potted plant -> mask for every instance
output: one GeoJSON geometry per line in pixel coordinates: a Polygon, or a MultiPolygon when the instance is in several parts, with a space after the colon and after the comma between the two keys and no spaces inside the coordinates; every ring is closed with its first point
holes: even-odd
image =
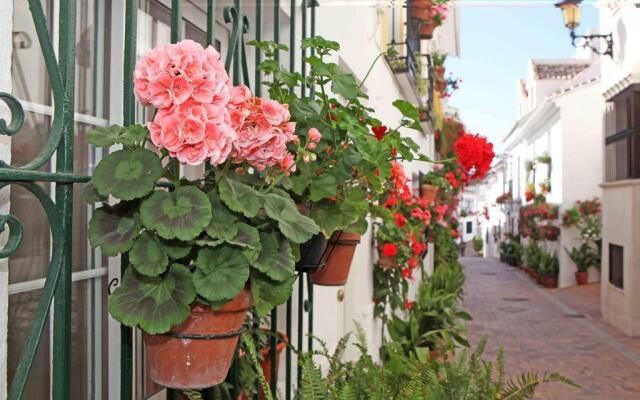
{"type": "Polygon", "coordinates": [[[543,253],[541,259],[539,272],[543,286],[547,288],[557,288],[557,281],[559,270],[559,263],[558,258],[555,254],[551,253],[543,253]]]}
{"type": "MultiPolygon", "coordinates": [[[[299,147],[295,157],[302,160],[295,172],[283,180],[283,186],[295,201],[309,211],[308,215],[320,228],[320,233],[309,243],[304,244],[301,249],[314,256],[312,262],[301,263],[305,272],[313,272],[322,268],[315,278],[330,276],[329,271],[335,265],[348,266],[351,262],[326,265],[327,257],[334,252],[333,246],[338,244],[338,240],[330,241],[334,234],[342,237],[351,236],[345,249],[352,255],[357,241],[356,235],[366,232],[368,224],[367,220],[372,198],[383,191],[383,184],[391,175],[391,158],[412,160],[417,158],[427,159],[417,152],[418,146],[414,141],[401,135],[398,129],[389,129],[369,114],[370,110],[359,101],[367,96],[361,89],[366,80],[358,83],[353,76],[327,60],[340,48],[338,43],[317,36],[303,40],[302,47],[313,54],[305,59],[310,71],[305,84],[312,84],[319,95],[307,98],[298,98],[295,94],[304,81],[300,74],[292,74],[278,64],[275,59],[276,52],[287,50],[286,46],[268,42],[249,42],[261,49],[265,55],[265,60],[259,67],[265,74],[270,97],[282,103],[290,104],[292,118],[296,123],[296,134],[305,147],[299,147]]],[[[406,101],[397,100],[393,103],[403,116],[397,127],[421,130],[418,111],[406,101]]],[[[377,59],[390,53],[381,53],[377,59]]]]}
{"type": "Polygon", "coordinates": [[[593,266],[599,264],[600,260],[600,256],[594,248],[587,243],[583,243],[578,247],[573,247],[570,252],[566,247],[565,250],[576,266],[577,270],[575,274],[577,285],[584,285],[588,283],[588,276],[589,278],[588,270],[593,266]]]}
{"type": "Polygon", "coordinates": [[[435,89],[441,94],[446,92],[447,82],[445,78],[445,72],[446,70],[444,64],[448,55],[437,52],[432,52],[431,57],[433,66],[432,67],[435,89]]]}
{"type": "Polygon", "coordinates": [[[448,9],[447,4],[449,0],[411,0],[411,16],[420,23],[419,37],[422,39],[432,39],[434,30],[438,27],[441,26],[447,14],[448,9]]]}
{"type": "Polygon", "coordinates": [[[475,236],[473,239],[473,247],[475,252],[480,256],[482,256],[482,252],[484,245],[483,240],[481,236],[475,236]]]}
{"type": "MultiPolygon", "coordinates": [[[[295,147],[293,123],[286,105],[256,97],[245,87],[232,87],[219,54],[211,46],[204,50],[197,42],[187,41],[151,49],[139,59],[135,72],[135,92],[140,102],[159,109],[147,127],[136,125],[95,129],[89,135],[89,143],[102,147],[119,144],[123,148],[106,155],[97,165],[87,192],[92,193],[91,200],[101,202],[89,224],[89,241],[106,256],[125,255],[122,280],[109,299],[109,311],[113,318],[127,326],[140,328],[143,332],[151,379],[164,386],[181,389],[197,389],[216,385],[225,379],[248,310],[253,307],[259,315],[264,315],[290,296],[294,279],[294,247],[307,241],[321,230],[314,220],[301,214],[292,198],[276,185],[288,176],[302,160],[290,153],[287,146],[295,147]],[[187,180],[178,176],[179,164],[200,165],[206,163],[212,165],[201,179],[187,180]],[[274,140],[256,141],[256,121],[261,121],[261,132],[274,140]]],[[[296,148],[298,156],[309,148],[296,148]]]]}
{"type": "Polygon", "coordinates": [[[552,225],[546,225],[542,227],[541,227],[544,237],[547,241],[557,241],[560,234],[560,229],[558,226],[552,225]]]}

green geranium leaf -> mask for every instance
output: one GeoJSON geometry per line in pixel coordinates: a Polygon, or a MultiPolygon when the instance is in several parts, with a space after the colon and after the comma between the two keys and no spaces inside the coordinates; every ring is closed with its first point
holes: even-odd
{"type": "Polygon", "coordinates": [[[235,237],[226,241],[230,244],[236,245],[242,247],[248,248],[256,250],[260,250],[261,246],[260,237],[258,229],[245,223],[239,222],[237,225],[237,233],[235,237]]]}
{"type": "Polygon", "coordinates": [[[338,187],[336,178],[333,176],[328,174],[324,174],[312,180],[310,186],[310,201],[316,202],[320,200],[331,196],[335,196],[337,192],[338,187]]]}
{"type": "Polygon", "coordinates": [[[331,76],[332,82],[331,92],[342,96],[349,100],[355,100],[360,93],[359,87],[353,75],[340,72],[336,72],[331,76]]]}
{"type": "Polygon", "coordinates": [[[309,99],[301,99],[295,98],[290,104],[290,111],[293,119],[300,123],[304,123],[308,121],[320,119],[321,115],[322,108],[320,104],[313,100],[309,99]]]}
{"type": "Polygon", "coordinates": [[[119,138],[122,127],[118,125],[112,125],[108,127],[98,127],[88,132],[87,137],[89,143],[97,147],[108,147],[118,143],[118,138],[119,138]]]}
{"type": "Polygon", "coordinates": [[[253,263],[253,267],[265,274],[274,280],[279,281],[290,278],[293,274],[295,262],[289,241],[283,239],[275,232],[266,233],[261,231],[260,237],[262,244],[262,249],[257,260],[253,263]]]}
{"type": "Polygon", "coordinates": [[[391,104],[400,111],[404,117],[414,120],[419,120],[420,115],[418,109],[410,103],[404,100],[397,99],[391,104]]]}
{"type": "Polygon", "coordinates": [[[257,314],[261,317],[265,316],[276,306],[283,303],[291,296],[294,279],[293,275],[289,278],[282,281],[275,281],[270,279],[265,275],[255,271],[251,278],[251,290],[257,314]]]}
{"type": "Polygon", "coordinates": [[[137,124],[135,125],[127,126],[121,130],[120,136],[118,142],[126,146],[132,146],[138,144],[142,142],[149,137],[149,132],[147,128],[142,125],[137,124]]]}
{"type": "Polygon", "coordinates": [[[151,196],[143,201],[140,211],[144,226],[157,232],[159,236],[165,239],[178,239],[186,241],[194,239],[208,226],[211,220],[211,204],[207,195],[195,186],[183,186],[173,192],[159,191],[154,192],[151,196]]]}
{"type": "Polygon", "coordinates": [[[146,149],[138,149],[134,151],[120,150],[106,156],[97,166],[93,176],[92,181],[99,194],[106,196],[110,194],[117,198],[124,200],[130,200],[143,197],[153,190],[156,182],[162,176],[163,170],[160,160],[156,154],[146,149]]]}
{"type": "Polygon", "coordinates": [[[164,250],[163,246],[158,238],[148,232],[143,232],[136,240],[129,254],[129,259],[131,263],[141,275],[154,277],[159,275],[166,271],[166,268],[169,263],[169,259],[164,250]]]}
{"type": "Polygon", "coordinates": [[[146,277],[138,273],[132,268],[126,269],[121,284],[113,293],[109,299],[108,309],[112,317],[124,325],[132,327],[138,326],[144,331],[150,334],[158,334],[167,332],[173,327],[183,322],[190,313],[190,305],[195,299],[196,295],[192,281],[192,275],[186,267],[178,264],[173,264],[168,273],[160,277],[146,277]]]}
{"type": "Polygon", "coordinates": [[[191,246],[182,242],[175,240],[160,240],[164,252],[168,257],[174,260],[178,260],[184,258],[190,254],[191,250],[191,246]]]}
{"type": "Polygon", "coordinates": [[[303,49],[313,48],[321,50],[330,50],[337,51],[341,48],[338,42],[327,40],[320,36],[316,36],[312,37],[303,39],[301,47],[303,49]]]}
{"type": "Polygon", "coordinates": [[[250,267],[249,263],[241,249],[236,248],[226,245],[213,248],[204,248],[199,251],[196,263],[197,268],[195,273],[193,279],[197,293],[209,301],[217,301],[234,299],[244,287],[249,277],[250,267]]]}
{"type": "Polygon", "coordinates": [[[301,214],[292,200],[285,198],[274,193],[264,196],[264,208],[267,215],[272,219],[277,221],[279,229],[285,237],[295,243],[303,243],[309,240],[315,234],[319,232],[319,228],[313,220],[301,214]]]}
{"type": "Polygon", "coordinates": [[[88,235],[91,246],[95,248],[99,246],[104,256],[115,256],[127,251],[132,247],[134,239],[139,235],[141,228],[141,224],[138,215],[127,209],[123,205],[118,205],[113,207],[109,206],[102,207],[94,211],[89,226],[88,235]]]}
{"type": "Polygon", "coordinates": [[[260,195],[255,189],[247,185],[229,178],[225,177],[219,181],[219,189],[220,197],[225,204],[232,210],[244,214],[246,217],[251,218],[256,216],[261,206],[260,195]]]}
{"type": "Polygon", "coordinates": [[[314,205],[309,216],[319,225],[321,231],[326,237],[330,237],[336,231],[346,228],[357,220],[358,215],[354,215],[347,211],[342,209],[337,203],[325,201],[314,204],[314,205]]]}
{"type": "Polygon", "coordinates": [[[227,240],[234,238],[237,234],[238,227],[236,223],[238,218],[222,203],[218,195],[214,190],[208,194],[212,209],[212,218],[210,223],[206,230],[207,234],[211,237],[227,240]]]}
{"type": "Polygon", "coordinates": [[[197,240],[196,239],[195,244],[202,247],[216,247],[222,244],[227,243],[223,240],[219,239],[217,240],[197,240]]]}
{"type": "Polygon", "coordinates": [[[104,196],[99,194],[96,189],[94,185],[90,182],[85,184],[81,190],[80,195],[83,201],[89,204],[93,204],[99,202],[103,202],[107,200],[109,196],[104,196]]]}

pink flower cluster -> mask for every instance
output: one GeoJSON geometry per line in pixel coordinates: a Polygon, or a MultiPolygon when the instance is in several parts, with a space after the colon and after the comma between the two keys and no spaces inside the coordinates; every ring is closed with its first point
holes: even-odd
{"type": "Polygon", "coordinates": [[[223,164],[229,157],[236,163],[247,162],[260,171],[275,165],[288,173],[295,170],[295,158],[287,149],[287,143],[295,139],[295,123],[290,121],[290,115],[287,106],[274,101],[255,97],[246,86],[233,87],[225,69],[219,53],[211,47],[205,49],[199,44],[189,39],[177,43],[155,48],[144,54],[138,62],[134,74],[135,92],[140,102],[159,109],[153,121],[148,124],[151,141],[159,148],[168,150],[170,156],[190,165],[198,165],[207,160],[214,165],[223,164]]]}
{"type": "Polygon", "coordinates": [[[237,138],[233,143],[232,158],[234,162],[241,162],[245,161],[254,167],[259,171],[263,171],[267,167],[278,165],[284,172],[293,172],[295,168],[293,155],[287,151],[287,144],[296,139],[295,130],[296,122],[290,122],[290,114],[287,106],[276,101],[255,97],[246,86],[233,87],[229,108],[232,125],[237,134],[237,138]]]}
{"type": "Polygon", "coordinates": [[[219,53],[212,47],[204,48],[199,44],[191,40],[185,40],[178,43],[156,47],[145,53],[138,61],[134,73],[135,92],[140,102],[161,109],[183,104],[189,100],[199,103],[212,104],[223,107],[228,103],[231,90],[231,82],[226,72],[219,53]]]}
{"type": "Polygon", "coordinates": [[[219,53],[211,47],[205,49],[199,44],[190,40],[185,40],[178,43],[157,47],[144,54],[138,62],[134,74],[135,92],[139,100],[144,104],[156,107],[158,111],[153,121],[148,124],[152,141],[157,147],[167,149],[171,157],[176,157],[180,162],[192,165],[198,165],[208,159],[214,166],[225,162],[230,153],[236,134],[231,125],[231,121],[227,107],[231,93],[231,82],[225,70],[219,53]]]}

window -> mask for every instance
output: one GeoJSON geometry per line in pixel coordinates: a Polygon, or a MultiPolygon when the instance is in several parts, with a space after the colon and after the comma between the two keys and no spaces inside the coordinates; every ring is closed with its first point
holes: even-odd
{"type": "Polygon", "coordinates": [[[473,222],[471,221],[467,221],[466,224],[466,233],[468,234],[472,234],[473,232],[473,222]]]}
{"type": "Polygon", "coordinates": [[[624,267],[623,269],[624,254],[623,247],[618,245],[609,244],[609,282],[613,285],[621,289],[625,288],[624,287],[624,267]]]}
{"type": "Polygon", "coordinates": [[[608,101],[606,108],[605,117],[606,146],[605,155],[606,180],[611,181],[640,178],[640,85],[632,85],[608,101]]]}

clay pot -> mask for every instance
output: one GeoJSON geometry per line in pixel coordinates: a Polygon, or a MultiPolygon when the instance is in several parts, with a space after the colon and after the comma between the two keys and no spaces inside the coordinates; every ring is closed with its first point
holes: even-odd
{"type": "Polygon", "coordinates": [[[544,277],[542,281],[543,286],[546,288],[557,288],[557,277],[553,276],[551,277],[544,277]]]}
{"type": "Polygon", "coordinates": [[[411,10],[411,14],[413,18],[422,21],[426,21],[431,19],[431,8],[433,7],[432,0],[414,0],[410,2],[411,10]]]}
{"type": "Polygon", "coordinates": [[[378,253],[378,265],[383,269],[393,269],[398,267],[397,256],[387,256],[383,255],[383,251],[384,243],[379,241],[377,245],[378,253]]]}
{"type": "MultiPolygon", "coordinates": [[[[271,348],[272,347],[268,346],[260,349],[261,357],[262,355],[261,367],[263,374],[267,383],[271,383],[271,348]]],[[[285,349],[287,345],[288,341],[287,337],[284,333],[278,332],[278,336],[280,337],[280,341],[276,345],[276,355],[275,359],[276,363],[276,376],[278,375],[280,360],[282,353],[285,349]]],[[[241,393],[238,397],[238,400],[249,400],[249,397],[245,393],[241,393]]],[[[260,387],[260,389],[259,394],[259,399],[264,400],[266,397],[260,387]]]]}
{"type": "Polygon", "coordinates": [[[577,272],[575,273],[576,281],[577,285],[584,285],[588,284],[588,280],[589,276],[588,272],[577,272]]]}
{"type": "Polygon", "coordinates": [[[422,184],[421,187],[421,197],[427,201],[430,205],[435,200],[438,193],[439,189],[437,186],[426,184],[422,184]]]}
{"type": "Polygon", "coordinates": [[[163,386],[176,389],[202,389],[216,385],[224,381],[230,366],[239,339],[238,335],[225,338],[208,339],[202,338],[187,338],[172,336],[176,334],[203,335],[235,333],[241,330],[247,312],[253,303],[249,289],[243,289],[238,296],[218,310],[199,304],[192,305],[191,312],[186,320],[181,324],[171,329],[168,334],[157,335],[143,334],[149,370],[149,376],[155,382],[163,386]]]}
{"type": "Polygon", "coordinates": [[[544,277],[542,276],[538,273],[536,273],[536,282],[540,285],[544,285],[544,277]]]}
{"type": "Polygon", "coordinates": [[[357,246],[360,242],[360,234],[341,231],[337,231],[332,236],[327,247],[327,253],[325,266],[317,270],[310,275],[311,281],[315,284],[323,286],[342,286],[346,284],[349,274],[351,265],[357,246]]]}
{"type": "Polygon", "coordinates": [[[421,19],[420,30],[420,35],[419,33],[420,39],[422,39],[429,40],[433,38],[433,34],[436,28],[439,26],[433,18],[429,18],[425,20],[421,19]]]}

